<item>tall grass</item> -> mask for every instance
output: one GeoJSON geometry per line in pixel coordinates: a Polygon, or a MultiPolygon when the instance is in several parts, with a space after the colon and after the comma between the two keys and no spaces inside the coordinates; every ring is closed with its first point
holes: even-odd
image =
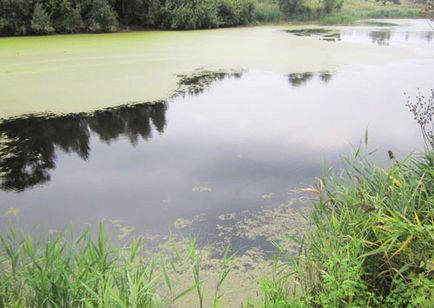
{"type": "Polygon", "coordinates": [[[302,248],[298,257],[285,263],[279,271],[278,279],[267,282],[263,288],[264,296],[269,298],[270,290],[274,290],[274,300],[278,302],[278,307],[302,306],[348,307],[432,307],[434,300],[434,153],[430,152],[423,154],[411,156],[402,161],[394,161],[390,168],[384,169],[371,163],[367,154],[362,156],[359,148],[352,159],[348,159],[346,168],[339,174],[326,173],[314,189],[317,196],[311,216],[312,228],[300,241],[302,248]]]}
{"type": "MultiPolygon", "coordinates": [[[[141,239],[133,240],[127,248],[116,248],[106,236],[103,225],[101,223],[97,239],[93,239],[88,230],[76,239],[62,234],[38,240],[28,235],[23,235],[12,229],[5,235],[0,237],[0,307],[166,307],[174,304],[183,297],[196,291],[197,307],[204,307],[204,296],[201,260],[201,255],[194,240],[190,241],[183,251],[179,251],[173,245],[171,256],[164,258],[146,256],[141,239]],[[181,288],[173,285],[172,275],[180,275],[183,270],[190,271],[193,283],[177,292],[181,288]]],[[[216,308],[221,297],[220,288],[229,274],[231,257],[226,254],[222,262],[222,268],[212,304],[216,308]]]]}

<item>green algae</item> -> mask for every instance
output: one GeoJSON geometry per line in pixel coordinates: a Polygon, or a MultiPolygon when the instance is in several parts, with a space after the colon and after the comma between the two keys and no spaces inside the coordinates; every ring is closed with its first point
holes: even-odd
{"type": "Polygon", "coordinates": [[[332,32],[332,30],[324,28],[307,28],[305,29],[301,29],[285,30],[285,32],[293,34],[297,36],[316,36],[328,34],[332,32]]]}
{"type": "MultiPolygon", "coordinates": [[[[203,280],[204,302],[207,306],[211,306],[216,285],[222,269],[221,264],[221,256],[231,245],[232,238],[243,239],[252,243],[259,239],[263,239],[278,246],[281,250],[292,255],[298,253],[299,247],[288,234],[302,234],[307,229],[307,223],[299,206],[305,202],[304,198],[292,196],[288,202],[272,207],[263,208],[258,211],[246,211],[223,213],[217,217],[220,222],[216,226],[218,238],[199,247],[196,252],[201,259],[201,276],[203,280]]],[[[264,278],[271,278],[273,266],[273,254],[277,253],[277,248],[273,251],[267,251],[258,246],[253,245],[242,251],[237,250],[230,262],[231,270],[225,282],[219,290],[223,295],[221,305],[223,307],[238,307],[247,300],[259,303],[262,297],[258,292],[257,282],[264,278]]],[[[168,241],[159,241],[157,250],[159,254],[168,256],[176,250],[178,255],[183,255],[189,239],[176,237],[168,241]]],[[[188,288],[194,283],[190,268],[186,266],[179,266],[172,282],[176,293],[188,288]]],[[[174,305],[178,307],[189,307],[197,301],[194,293],[189,293],[174,305]]],[[[188,219],[182,218],[178,220],[184,222],[183,229],[191,228],[197,218],[188,219]]]]}
{"type": "Polygon", "coordinates": [[[402,49],[390,49],[386,51],[370,46],[361,46],[353,43],[331,44],[307,38],[286,35],[281,26],[179,32],[159,31],[88,35],[60,35],[45,37],[0,38],[0,119],[30,113],[50,112],[55,113],[87,112],[124,104],[159,100],[167,98],[176,90],[180,79],[179,75],[189,75],[199,68],[212,70],[251,69],[282,72],[315,71],[334,69],[339,66],[355,63],[380,63],[413,56],[413,51],[402,49]]]}

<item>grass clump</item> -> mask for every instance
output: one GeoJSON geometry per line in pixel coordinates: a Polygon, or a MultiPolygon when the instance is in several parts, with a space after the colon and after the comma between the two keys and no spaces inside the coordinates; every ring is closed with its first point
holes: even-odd
{"type": "MultiPolygon", "coordinates": [[[[190,240],[184,245],[184,249],[180,250],[175,243],[171,243],[171,253],[163,256],[149,256],[143,248],[143,244],[140,238],[132,241],[128,247],[121,248],[115,247],[107,236],[101,223],[97,238],[93,239],[89,230],[77,238],[61,234],[38,240],[31,236],[19,233],[12,229],[5,235],[0,237],[0,307],[168,307],[178,302],[181,298],[191,295],[200,307],[204,307],[204,291],[203,284],[206,278],[202,272],[201,253],[197,248],[196,241],[190,240]],[[183,277],[183,284],[177,284],[176,277],[183,277]]],[[[212,296],[212,306],[217,308],[222,296],[221,287],[232,269],[231,264],[232,257],[226,253],[221,261],[221,269],[212,296]]]]}
{"type": "Polygon", "coordinates": [[[263,291],[269,307],[297,306],[346,307],[431,307],[434,300],[434,153],[429,151],[424,154],[412,156],[403,161],[395,161],[390,168],[384,169],[371,163],[367,156],[360,157],[360,148],[353,159],[347,161],[347,167],[338,175],[326,174],[311,191],[315,192],[317,196],[311,216],[312,229],[300,241],[301,246],[300,255],[294,260],[288,261],[279,269],[277,278],[264,284],[263,291]]]}

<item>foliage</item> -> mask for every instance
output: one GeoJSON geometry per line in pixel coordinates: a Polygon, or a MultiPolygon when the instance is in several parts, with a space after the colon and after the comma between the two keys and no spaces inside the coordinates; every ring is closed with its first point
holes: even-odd
{"type": "MultiPolygon", "coordinates": [[[[186,295],[196,291],[199,306],[204,307],[204,296],[201,257],[201,252],[197,250],[196,241],[190,240],[184,250],[179,250],[173,242],[170,246],[172,251],[167,257],[146,256],[141,238],[131,241],[129,247],[116,248],[107,237],[102,224],[95,240],[88,229],[77,238],[67,234],[51,235],[39,240],[29,235],[19,233],[11,228],[6,235],[0,237],[0,307],[164,307],[172,305],[186,295]],[[178,291],[172,276],[184,274],[187,279],[191,275],[192,285],[178,291]]],[[[222,260],[212,303],[216,308],[221,296],[220,288],[231,271],[231,256],[225,254],[222,260]]]]}
{"type": "Polygon", "coordinates": [[[395,5],[401,0],[377,0],[383,3],[392,2],[391,6],[380,6],[374,1],[345,0],[345,8],[343,0],[46,0],[0,0],[0,35],[14,35],[58,33],[99,32],[105,32],[116,31],[121,26],[128,27],[145,27],[177,30],[228,27],[250,24],[257,22],[279,22],[282,18],[296,20],[319,20],[325,24],[342,23],[347,24],[357,19],[364,18],[415,17],[421,16],[421,6],[426,6],[427,16],[432,16],[432,0],[418,0],[410,5],[404,0],[402,5],[395,5]],[[32,20],[35,21],[32,29],[32,20]]]}
{"type": "Polygon", "coordinates": [[[86,13],[84,14],[87,26],[87,29],[91,32],[110,32],[115,30],[117,26],[117,15],[107,1],[108,0],[87,0],[83,2],[83,9],[86,13]]]}
{"type": "Polygon", "coordinates": [[[249,0],[222,0],[219,5],[219,15],[221,19],[222,26],[230,26],[247,24],[252,22],[254,15],[255,5],[253,1],[249,0]]]}
{"type": "Polygon", "coordinates": [[[276,20],[276,7],[271,6],[271,0],[262,1],[257,16],[255,10],[257,2],[253,0],[122,0],[50,0],[46,1],[38,0],[0,0],[0,35],[48,34],[52,32],[63,33],[74,33],[82,31],[89,32],[108,32],[115,31],[120,23],[126,26],[134,26],[181,30],[192,29],[215,28],[221,26],[235,26],[247,24],[253,22],[256,16],[261,20],[271,19],[276,20]]]}
{"type": "Polygon", "coordinates": [[[278,0],[278,4],[281,11],[283,15],[287,18],[294,17],[295,15],[299,15],[298,16],[307,14],[307,7],[304,0],[278,0]]]}
{"type": "Polygon", "coordinates": [[[431,28],[434,29],[434,25],[433,27],[432,22],[434,22],[434,0],[427,0],[425,6],[426,6],[425,8],[426,16],[429,20],[431,28]]]}
{"type": "Polygon", "coordinates": [[[170,12],[170,29],[186,29],[209,28],[214,28],[218,26],[219,21],[216,2],[212,0],[193,1],[191,0],[185,0],[181,1],[175,0],[169,0],[166,4],[170,12]]]}
{"type": "Polygon", "coordinates": [[[29,29],[33,13],[33,8],[32,1],[28,0],[0,0],[0,35],[22,35],[27,33],[29,29]]]}
{"type": "Polygon", "coordinates": [[[283,14],[286,18],[299,19],[315,19],[325,15],[330,14],[336,11],[340,11],[343,5],[343,0],[321,0],[317,1],[309,0],[278,0],[279,7],[283,14]]]}
{"type": "MultiPolygon", "coordinates": [[[[424,5],[418,4],[417,1],[402,0],[400,5],[392,3],[386,6],[380,5],[375,1],[346,0],[339,15],[344,21],[350,19],[352,20],[378,18],[419,18],[423,17],[423,11],[424,5]]],[[[339,18],[333,17],[338,21],[339,21],[339,18]]]]}
{"type": "Polygon", "coordinates": [[[361,157],[360,147],[355,154],[355,158],[347,160],[348,165],[340,175],[326,174],[312,190],[318,195],[311,215],[312,229],[300,242],[301,248],[299,257],[285,263],[278,280],[269,281],[262,290],[267,297],[270,289],[280,291],[274,296],[285,303],[279,307],[306,306],[337,307],[431,307],[434,297],[434,153],[428,152],[422,155],[410,157],[403,161],[397,161],[387,170],[372,164],[367,157],[361,157]],[[295,271],[294,275],[285,275],[292,267],[295,271]],[[292,290],[282,294],[289,286],[293,286],[292,290]]]}
{"type": "Polygon", "coordinates": [[[278,5],[273,1],[257,1],[255,5],[254,14],[254,20],[260,22],[277,22],[281,20],[281,12],[278,5]]]}
{"type": "Polygon", "coordinates": [[[34,33],[39,34],[48,34],[54,31],[54,29],[51,25],[51,22],[50,17],[44,9],[40,3],[37,3],[34,10],[33,15],[31,22],[31,29],[34,33]]]}
{"type": "Polygon", "coordinates": [[[356,20],[357,20],[355,16],[351,15],[339,14],[329,14],[331,15],[327,15],[320,18],[319,23],[323,25],[333,25],[340,24],[349,25],[354,24],[356,20]]]}

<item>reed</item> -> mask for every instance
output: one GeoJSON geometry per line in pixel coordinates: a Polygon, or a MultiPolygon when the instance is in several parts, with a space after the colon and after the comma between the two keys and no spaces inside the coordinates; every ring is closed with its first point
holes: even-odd
{"type": "Polygon", "coordinates": [[[429,151],[422,154],[413,155],[401,161],[394,160],[389,168],[382,168],[370,162],[368,150],[359,147],[352,158],[346,159],[346,167],[340,173],[333,173],[328,169],[315,187],[309,190],[316,193],[313,210],[310,216],[312,227],[299,242],[301,248],[299,256],[286,261],[281,265],[276,278],[266,281],[262,288],[267,307],[318,307],[432,307],[434,297],[434,153],[429,151]],[[268,305],[271,299],[278,305],[268,305]]]}
{"type": "MultiPolygon", "coordinates": [[[[22,233],[12,227],[6,235],[0,236],[0,307],[165,307],[174,305],[185,296],[193,296],[192,292],[196,291],[198,306],[204,307],[204,297],[201,256],[195,240],[190,240],[183,250],[179,250],[172,244],[169,256],[149,256],[144,249],[142,238],[131,241],[128,247],[117,248],[106,235],[103,224],[100,224],[97,238],[93,238],[87,229],[78,239],[64,232],[55,236],[48,235],[44,238],[37,239],[33,236],[22,233]],[[189,271],[192,277],[192,285],[187,287],[174,285],[174,276],[181,275],[188,278],[189,271]]],[[[211,305],[216,308],[221,297],[220,288],[231,271],[231,257],[225,254],[211,305]]]]}

